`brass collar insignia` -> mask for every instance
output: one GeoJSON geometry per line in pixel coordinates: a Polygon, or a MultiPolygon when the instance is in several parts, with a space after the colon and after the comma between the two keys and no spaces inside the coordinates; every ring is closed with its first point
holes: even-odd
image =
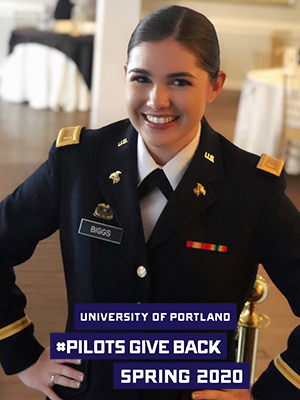
{"type": "Polygon", "coordinates": [[[125,138],[119,142],[118,143],[118,147],[122,146],[123,145],[128,143],[128,139],[126,138],[125,138]]]}
{"type": "Polygon", "coordinates": [[[116,171],[112,173],[111,173],[109,177],[109,179],[112,179],[113,183],[114,184],[118,183],[121,179],[119,175],[123,172],[120,171],[116,171]]]}
{"type": "Polygon", "coordinates": [[[198,183],[197,184],[196,188],[192,189],[198,198],[200,194],[201,195],[205,196],[206,194],[206,190],[202,184],[198,183]]]}
{"type": "Polygon", "coordinates": [[[207,152],[205,152],[204,157],[209,160],[209,161],[213,163],[215,162],[214,157],[215,156],[207,152]]]}
{"type": "Polygon", "coordinates": [[[96,217],[102,219],[108,220],[112,220],[113,218],[113,214],[111,209],[109,205],[108,204],[106,205],[103,203],[99,204],[98,204],[93,214],[96,217]]]}

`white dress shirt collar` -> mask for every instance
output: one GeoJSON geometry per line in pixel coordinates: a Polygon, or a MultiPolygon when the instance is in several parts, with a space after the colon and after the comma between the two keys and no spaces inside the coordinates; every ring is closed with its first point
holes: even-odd
{"type": "Polygon", "coordinates": [[[138,136],[137,152],[138,156],[138,184],[140,184],[143,180],[147,176],[154,170],[158,168],[162,168],[166,175],[170,183],[174,190],[175,190],[186,170],[196,150],[199,143],[201,130],[201,124],[199,124],[199,128],[197,133],[191,142],[186,146],[178,153],[167,163],[163,167],[157,164],[152,157],[149,152],[140,134],[138,136]]]}

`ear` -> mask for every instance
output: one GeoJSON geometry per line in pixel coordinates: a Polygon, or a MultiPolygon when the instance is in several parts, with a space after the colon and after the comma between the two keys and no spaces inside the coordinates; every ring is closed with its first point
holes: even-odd
{"type": "Polygon", "coordinates": [[[210,103],[212,103],[219,94],[221,91],[223,86],[226,79],[226,75],[223,71],[219,71],[218,76],[215,80],[211,82],[210,91],[207,102],[210,103]]]}

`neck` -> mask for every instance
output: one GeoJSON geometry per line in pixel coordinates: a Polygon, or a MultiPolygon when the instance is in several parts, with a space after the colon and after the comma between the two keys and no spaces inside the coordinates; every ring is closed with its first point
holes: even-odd
{"type": "Polygon", "coordinates": [[[170,144],[166,144],[165,146],[157,147],[152,146],[145,143],[146,146],[149,152],[154,160],[158,165],[163,166],[166,164],[182,150],[193,140],[198,132],[199,127],[195,132],[191,132],[189,135],[174,143],[170,144]]]}

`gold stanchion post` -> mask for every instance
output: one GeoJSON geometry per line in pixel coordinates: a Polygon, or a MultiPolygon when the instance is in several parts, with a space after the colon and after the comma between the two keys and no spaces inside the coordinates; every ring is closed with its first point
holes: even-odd
{"type": "Polygon", "coordinates": [[[262,302],[267,297],[267,284],[264,278],[259,275],[258,274],[252,290],[252,295],[246,303],[239,319],[238,326],[238,345],[236,361],[239,362],[250,362],[250,384],[252,385],[254,382],[255,367],[257,350],[258,334],[260,328],[268,326],[270,322],[270,318],[263,314],[258,314],[256,311],[257,304],[262,302]]]}

